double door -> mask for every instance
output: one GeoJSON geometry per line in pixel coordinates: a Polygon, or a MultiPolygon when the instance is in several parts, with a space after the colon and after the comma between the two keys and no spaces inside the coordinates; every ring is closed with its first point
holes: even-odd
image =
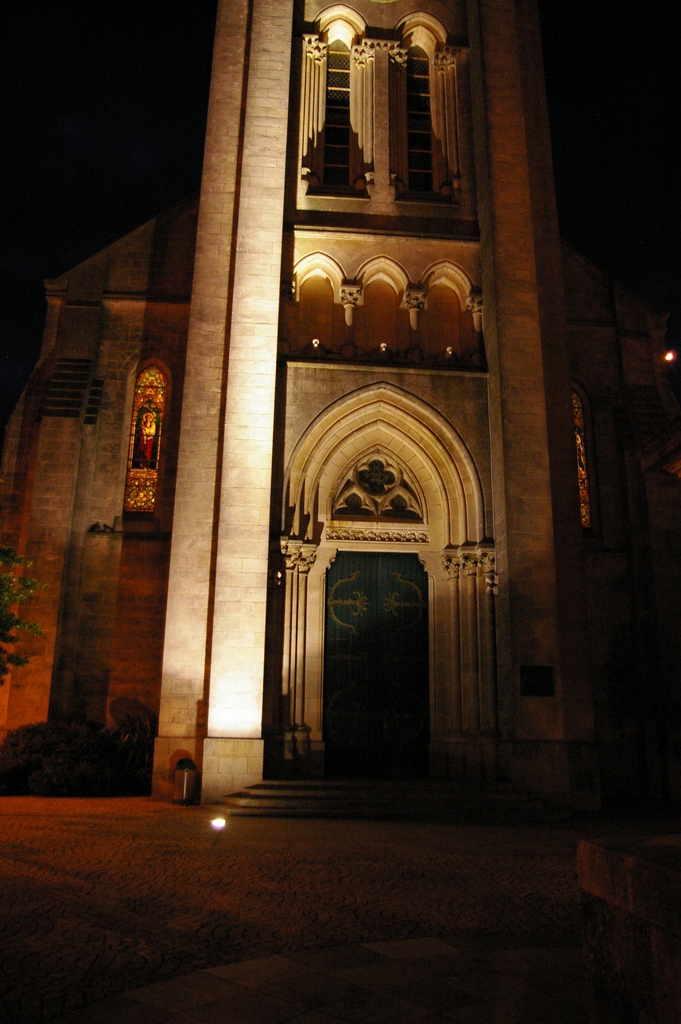
{"type": "Polygon", "coordinates": [[[330,777],[416,778],[427,774],[429,715],[428,606],[427,576],[415,554],[339,552],[327,575],[325,645],[323,734],[325,743],[325,773],[330,777]]]}

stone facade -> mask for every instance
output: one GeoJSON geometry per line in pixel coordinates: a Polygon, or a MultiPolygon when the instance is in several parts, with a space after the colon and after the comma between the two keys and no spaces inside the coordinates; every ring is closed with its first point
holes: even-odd
{"type": "Polygon", "coordinates": [[[502,780],[582,806],[597,806],[601,798],[681,794],[678,641],[673,610],[680,572],[681,490],[674,460],[659,457],[680,413],[664,373],[662,320],[559,241],[537,22],[532,0],[424,0],[418,13],[407,0],[328,6],[320,0],[225,0],[219,5],[201,195],[151,222],[47,286],[49,308],[43,354],[8,429],[3,466],[4,539],[32,557],[50,589],[34,602],[45,635],[24,645],[32,660],[0,690],[4,729],[53,716],[105,721],[114,699],[127,698],[159,715],[154,792],[168,798],[175,762],[190,755],[200,768],[205,801],[267,777],[320,777],[325,771],[326,576],[338,552],[415,552],[428,575],[429,671],[429,773],[437,778],[502,780]],[[166,388],[155,461],[140,461],[132,421],[137,382],[148,367],[160,372],[166,388]],[[153,476],[154,501],[140,511],[129,506],[127,481],[134,466],[153,476]],[[579,473],[573,392],[583,419],[579,473]]]}

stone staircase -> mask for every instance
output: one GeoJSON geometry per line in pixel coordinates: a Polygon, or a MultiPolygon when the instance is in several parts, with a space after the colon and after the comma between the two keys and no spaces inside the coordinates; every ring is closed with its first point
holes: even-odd
{"type": "Polygon", "coordinates": [[[471,783],[448,781],[354,780],[272,780],[258,783],[225,797],[225,803],[231,816],[376,819],[437,820],[468,822],[512,822],[563,817],[570,813],[569,809],[500,783],[471,783]]]}

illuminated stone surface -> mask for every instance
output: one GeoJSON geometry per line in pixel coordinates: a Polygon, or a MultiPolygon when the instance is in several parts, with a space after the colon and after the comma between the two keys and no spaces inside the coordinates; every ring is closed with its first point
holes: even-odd
{"type": "MultiPolygon", "coordinates": [[[[536,11],[527,0],[422,0],[420,7],[356,0],[348,7],[319,0],[221,0],[218,9],[201,196],[177,205],[49,283],[43,356],[9,425],[0,479],[3,542],[22,549],[48,584],[31,606],[45,634],[23,645],[31,660],[0,689],[0,731],[50,717],[110,722],[112,701],[125,697],[159,717],[153,792],[169,799],[175,763],[186,756],[196,761],[204,802],[267,778],[325,778],[325,643],[328,611],[326,577],[339,553],[417,554],[427,574],[429,641],[428,759],[418,762],[433,780],[504,783],[586,808],[608,798],[681,796],[679,720],[674,711],[679,670],[678,595],[681,584],[681,485],[678,474],[678,407],[669,386],[663,318],[560,242],[536,11]],[[162,445],[155,473],[155,496],[124,503],[135,380],[152,365],[165,379],[162,445]],[[389,511],[350,489],[373,460],[402,480],[389,511]],[[581,400],[580,463],[575,456],[574,391],[581,400]],[[552,685],[525,686],[532,672],[552,685]]],[[[375,734],[410,716],[383,705],[372,718],[375,734]]],[[[406,668],[396,684],[406,709],[412,698],[406,668]]],[[[374,763],[359,754],[336,771],[374,763]]],[[[407,751],[394,776],[416,763],[407,751]]],[[[385,691],[379,684],[356,705],[385,691]]]]}

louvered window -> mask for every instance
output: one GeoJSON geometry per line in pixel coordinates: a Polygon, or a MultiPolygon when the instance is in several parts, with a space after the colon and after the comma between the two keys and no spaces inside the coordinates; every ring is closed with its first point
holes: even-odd
{"type": "Polygon", "coordinates": [[[418,192],[433,192],[432,139],[430,100],[429,62],[426,54],[415,46],[409,52],[407,63],[407,139],[408,161],[408,190],[418,192]]]}
{"type": "Polygon", "coordinates": [[[334,186],[349,186],[350,178],[350,51],[341,41],[335,41],[328,46],[327,59],[326,115],[324,138],[324,184],[334,186]]]}

